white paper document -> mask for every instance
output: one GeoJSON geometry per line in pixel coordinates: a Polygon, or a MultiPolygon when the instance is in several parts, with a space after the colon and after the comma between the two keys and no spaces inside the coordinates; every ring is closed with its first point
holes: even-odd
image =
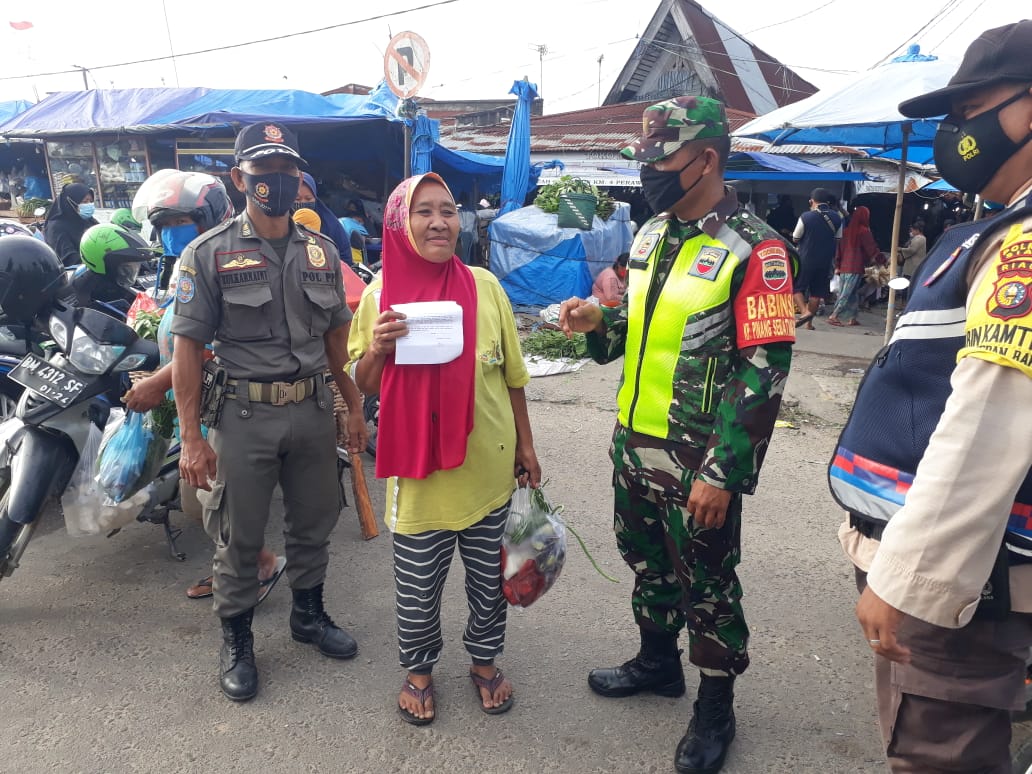
{"type": "Polygon", "coordinates": [[[418,302],[392,305],[392,309],[406,315],[407,335],[396,340],[395,363],[399,365],[412,364],[443,364],[455,359],[463,352],[463,311],[461,306],[453,301],[437,301],[433,302],[418,302]]]}

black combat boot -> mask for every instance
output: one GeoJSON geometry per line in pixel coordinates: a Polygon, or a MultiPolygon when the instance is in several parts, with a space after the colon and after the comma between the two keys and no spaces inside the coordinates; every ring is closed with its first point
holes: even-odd
{"type": "Polygon", "coordinates": [[[677,697],[685,693],[684,675],[677,646],[677,635],[641,630],[641,650],[634,658],[617,667],[591,670],[588,677],[589,687],[597,694],[608,697],[627,697],[645,690],[662,696],[677,697]]]}
{"type": "Polygon", "coordinates": [[[734,677],[713,677],[702,675],[698,691],[698,697],[693,706],[693,715],[685,735],[678,744],[675,760],[675,769],[681,774],[715,774],[721,770],[730,746],[736,732],[736,724],[733,708],[734,677]]]}
{"type": "Polygon", "coordinates": [[[223,693],[233,701],[246,701],[252,699],[258,691],[258,676],[253,649],[253,637],[251,629],[253,609],[233,617],[222,619],[223,643],[220,654],[220,683],[223,693]]]}
{"type": "Polygon", "coordinates": [[[300,642],[316,644],[322,654],[332,658],[345,659],[354,657],[359,650],[356,641],[342,629],[336,626],[324,609],[323,602],[323,584],[310,589],[302,590],[293,590],[293,605],[290,618],[290,627],[293,639],[300,642]]]}

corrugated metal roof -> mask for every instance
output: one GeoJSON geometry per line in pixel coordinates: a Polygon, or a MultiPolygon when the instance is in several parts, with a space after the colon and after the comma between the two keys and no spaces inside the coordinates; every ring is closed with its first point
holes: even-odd
{"type": "MultiPolygon", "coordinates": [[[[531,118],[531,153],[549,153],[579,151],[616,151],[628,144],[641,133],[643,109],[653,102],[646,101],[604,106],[531,118]]],[[[505,152],[509,130],[508,125],[477,128],[456,128],[452,122],[442,121],[440,129],[442,144],[451,149],[501,155],[505,152]]],[[[732,132],[754,117],[741,111],[728,109],[728,118],[732,132]]]]}

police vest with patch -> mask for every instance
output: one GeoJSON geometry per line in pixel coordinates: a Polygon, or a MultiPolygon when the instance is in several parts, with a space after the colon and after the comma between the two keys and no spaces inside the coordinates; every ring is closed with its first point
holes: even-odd
{"type": "MultiPolygon", "coordinates": [[[[1032,196],[990,219],[957,225],[944,234],[912,278],[911,297],[888,346],[878,354],[865,375],[829,468],[829,483],[834,499],[867,527],[872,537],[879,537],[885,524],[901,507],[951,392],[950,378],[958,360],[975,343],[984,351],[994,336],[1004,348],[1017,329],[990,322],[971,328],[982,311],[972,307],[970,322],[966,308],[969,290],[967,279],[971,262],[986,242],[1032,214],[1032,196]],[[965,342],[965,326],[970,331],[965,342]]],[[[1011,564],[1032,562],[1032,470],[1020,486],[1008,523],[1006,538],[1011,564]]],[[[1031,300],[1027,288],[1032,268],[1024,275],[1027,282],[997,280],[997,305],[1014,309],[1031,300]]]]}
{"type": "Polygon", "coordinates": [[[712,417],[731,371],[732,352],[745,340],[752,346],[774,341],[794,340],[793,312],[791,297],[792,270],[784,242],[769,238],[765,225],[755,245],[724,222],[713,238],[694,225],[686,227],[682,243],[660,288],[656,275],[664,256],[671,219],[660,217],[647,222],[637,236],[628,261],[627,320],[624,372],[618,395],[619,422],[633,431],[682,443],[690,442],[683,417],[712,417]],[[674,385],[679,358],[690,352],[699,369],[691,385],[674,385]],[[749,261],[743,282],[756,289],[732,300],[733,278],[738,268],[749,261]]]}

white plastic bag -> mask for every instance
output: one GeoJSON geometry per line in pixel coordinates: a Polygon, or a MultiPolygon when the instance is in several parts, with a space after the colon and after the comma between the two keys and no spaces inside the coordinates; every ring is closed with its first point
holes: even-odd
{"type": "Polygon", "coordinates": [[[62,508],[68,533],[73,536],[79,536],[98,533],[100,529],[97,523],[97,514],[106,496],[94,479],[94,470],[104,432],[91,422],[88,437],[81,454],[79,462],[61,499],[62,508]]]}
{"type": "Polygon", "coordinates": [[[834,294],[840,293],[841,285],[841,279],[840,275],[836,273],[830,280],[830,292],[834,294]]]}
{"type": "Polygon", "coordinates": [[[74,536],[94,535],[121,528],[133,522],[149,500],[149,494],[146,489],[115,505],[108,497],[96,479],[96,466],[104,438],[115,432],[124,421],[124,412],[120,409],[113,409],[103,432],[91,423],[89,434],[78,464],[61,499],[61,503],[68,534],[74,536]]]}
{"type": "Polygon", "coordinates": [[[514,493],[502,541],[502,592],[510,604],[520,609],[528,607],[548,590],[558,578],[565,562],[566,550],[566,528],[560,516],[562,508],[553,508],[547,501],[541,488],[519,487],[514,493]]]}

